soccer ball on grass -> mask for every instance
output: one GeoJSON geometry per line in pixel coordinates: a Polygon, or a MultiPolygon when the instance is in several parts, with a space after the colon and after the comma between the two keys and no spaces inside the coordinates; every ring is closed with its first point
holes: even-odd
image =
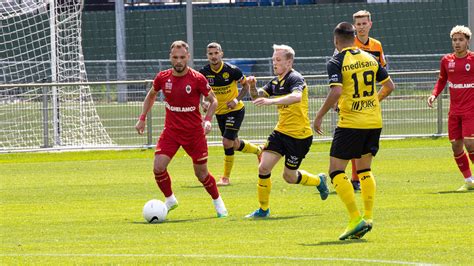
{"type": "Polygon", "coordinates": [[[166,219],[167,213],[168,211],[166,205],[162,201],[154,199],[152,199],[145,204],[143,208],[143,216],[146,221],[150,223],[160,223],[165,221],[166,219]]]}

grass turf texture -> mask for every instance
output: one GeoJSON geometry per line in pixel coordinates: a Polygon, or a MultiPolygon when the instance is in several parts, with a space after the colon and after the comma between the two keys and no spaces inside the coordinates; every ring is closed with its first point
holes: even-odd
{"type": "MultiPolygon", "coordinates": [[[[474,241],[472,230],[474,193],[453,193],[462,183],[462,178],[452,158],[448,139],[434,139],[385,140],[381,144],[381,149],[372,166],[377,183],[374,229],[361,240],[340,241],[336,239],[347,225],[348,217],[342,203],[333,192],[325,202],[320,200],[313,187],[286,184],[281,177],[283,161],[279,163],[272,174],[273,186],[270,205],[273,216],[266,220],[247,220],[242,217],[259,207],[256,196],[257,162],[255,156],[237,153],[231,180],[234,185],[219,189],[230,213],[229,218],[217,219],[210,197],[193,175],[190,158],[180,150],[169,167],[175,193],[181,205],[170,213],[166,222],[161,224],[146,224],[140,213],[145,202],[153,198],[164,200],[153,179],[152,170],[153,150],[4,154],[0,154],[1,244],[0,264],[166,264],[236,264],[313,264],[317,263],[344,264],[362,263],[387,264],[406,262],[444,264],[471,264],[474,241]]],[[[301,168],[314,173],[327,172],[329,143],[314,143],[301,168]]],[[[221,147],[210,147],[209,168],[217,179],[222,170],[223,151],[221,147]]],[[[358,205],[362,207],[360,194],[356,194],[358,205]]]]}

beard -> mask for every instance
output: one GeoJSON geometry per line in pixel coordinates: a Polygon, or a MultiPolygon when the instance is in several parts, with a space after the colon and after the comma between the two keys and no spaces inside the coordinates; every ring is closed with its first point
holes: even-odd
{"type": "Polygon", "coordinates": [[[187,65],[177,66],[174,65],[173,68],[177,73],[181,73],[185,70],[187,65]]]}

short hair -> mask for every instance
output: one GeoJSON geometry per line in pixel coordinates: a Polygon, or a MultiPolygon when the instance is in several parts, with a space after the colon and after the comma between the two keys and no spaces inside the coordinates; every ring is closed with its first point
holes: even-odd
{"type": "Polygon", "coordinates": [[[187,51],[185,52],[189,52],[189,45],[185,42],[181,40],[176,40],[178,41],[174,41],[171,45],[170,48],[170,52],[175,48],[180,49],[178,48],[183,48],[187,51]]]}
{"type": "Polygon", "coordinates": [[[341,22],[336,26],[334,30],[334,34],[338,40],[339,40],[345,43],[349,43],[354,41],[355,35],[355,31],[354,27],[351,23],[345,22],[341,22]]]}
{"type": "Polygon", "coordinates": [[[468,40],[470,40],[472,34],[469,28],[463,25],[458,25],[454,27],[453,27],[450,33],[450,38],[452,38],[454,34],[460,33],[465,35],[468,40]]]}
{"type": "Polygon", "coordinates": [[[287,45],[280,45],[274,44],[273,47],[274,51],[281,50],[285,51],[285,55],[287,59],[294,59],[295,55],[295,52],[293,48],[287,45]]]}
{"type": "Polygon", "coordinates": [[[367,17],[370,22],[371,20],[371,13],[369,11],[365,10],[361,10],[357,11],[357,12],[353,14],[353,20],[355,21],[356,18],[362,18],[367,17]]]}
{"type": "Polygon", "coordinates": [[[216,42],[212,42],[207,45],[207,49],[211,48],[215,48],[220,51],[222,51],[222,48],[220,44],[216,42]]]}

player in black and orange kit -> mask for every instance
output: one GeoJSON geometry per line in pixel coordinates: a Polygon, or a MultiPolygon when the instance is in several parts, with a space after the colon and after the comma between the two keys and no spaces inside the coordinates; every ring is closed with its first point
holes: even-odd
{"type": "Polygon", "coordinates": [[[244,140],[238,138],[238,133],[241,125],[244,119],[245,109],[242,99],[248,94],[249,88],[245,77],[239,68],[222,60],[224,54],[221,45],[215,42],[207,44],[207,57],[210,63],[200,70],[200,71],[207,79],[217,99],[218,104],[216,112],[216,116],[221,133],[225,156],[224,159],[224,168],[223,175],[216,185],[221,186],[225,186],[230,184],[230,176],[234,163],[234,151],[239,151],[245,153],[252,153],[259,157],[262,151],[261,147],[244,140]],[[241,83],[242,87],[239,93],[237,83],[241,83]]]}
{"type": "Polygon", "coordinates": [[[474,163],[474,52],[469,50],[469,44],[472,34],[469,28],[464,26],[456,26],[451,30],[450,35],[454,52],[446,55],[441,60],[439,78],[428,100],[429,107],[432,107],[433,103],[443,90],[448,82],[450,98],[450,108],[448,118],[448,136],[452,145],[453,155],[460,171],[463,174],[465,183],[456,191],[463,191],[474,190],[474,178],[472,175],[468,158],[474,163]],[[463,145],[466,149],[468,154],[464,151],[463,145]]]}
{"type": "Polygon", "coordinates": [[[359,238],[372,229],[373,221],[373,209],[376,186],[371,167],[372,158],[377,154],[379,147],[379,141],[382,128],[382,119],[380,102],[393,91],[394,85],[387,72],[373,56],[361,50],[354,45],[355,37],[355,30],[352,24],[345,22],[338,24],[334,30],[334,44],[339,52],[327,63],[330,91],[324,103],[318,112],[314,120],[314,129],[319,134],[323,133],[321,127],[324,115],[337,103],[339,110],[339,118],[330,149],[330,159],[329,174],[337,194],[346,207],[350,217],[350,221],[344,232],[339,237],[340,241],[349,238],[359,238]],[[356,164],[361,183],[361,193],[364,204],[364,213],[362,217],[356,203],[354,189],[345,172],[348,162],[355,157],[356,164]],[[382,83],[382,88],[378,93],[376,89],[376,82],[382,83]]]}
{"type": "Polygon", "coordinates": [[[266,218],[270,216],[269,199],[272,186],[271,171],[284,155],[285,159],[283,174],[284,180],[288,183],[316,187],[322,200],[326,200],[329,193],[326,183],[326,174],[314,175],[303,170],[298,169],[309,150],[312,144],[313,137],[308,115],[308,88],[302,75],[293,69],[293,65],[295,53],[293,49],[286,45],[273,45],[274,52],[272,60],[275,77],[262,88],[257,91],[255,77],[251,76],[247,79],[250,85],[250,94],[256,106],[276,105],[278,110],[278,122],[274,130],[268,138],[264,148],[259,166],[259,175],[257,187],[258,197],[260,208],[245,217],[247,218],[266,218]]]}
{"type": "MultiPolygon", "coordinates": [[[[366,10],[361,10],[353,14],[353,24],[356,31],[355,46],[375,56],[375,57],[380,63],[382,67],[386,68],[386,62],[381,42],[376,39],[369,37],[370,30],[372,26],[371,13],[366,10]]],[[[352,170],[352,177],[351,181],[355,191],[360,191],[360,181],[358,176],[356,167],[355,160],[351,160],[352,170]]]]}
{"type": "Polygon", "coordinates": [[[178,202],[172,190],[171,178],[167,170],[168,164],[181,146],[192,159],[195,174],[211,197],[218,217],[227,217],[227,210],[217,188],[214,177],[210,174],[207,167],[208,147],[205,135],[211,131],[211,120],[217,106],[217,101],[205,77],[197,71],[187,66],[187,62],[190,56],[188,44],[183,41],[174,41],[170,48],[170,59],[172,68],[158,73],[154,80],[152,89],[148,93],[143,104],[143,109],[135,128],[140,135],[144,133],[146,116],[152,107],[160,90],[164,96],[166,111],[164,128],[159,138],[156,148],[153,171],[157,185],[165,197],[165,203],[169,211],[177,207],[178,202]],[[210,105],[203,121],[199,109],[201,97],[205,97],[210,105]]]}

